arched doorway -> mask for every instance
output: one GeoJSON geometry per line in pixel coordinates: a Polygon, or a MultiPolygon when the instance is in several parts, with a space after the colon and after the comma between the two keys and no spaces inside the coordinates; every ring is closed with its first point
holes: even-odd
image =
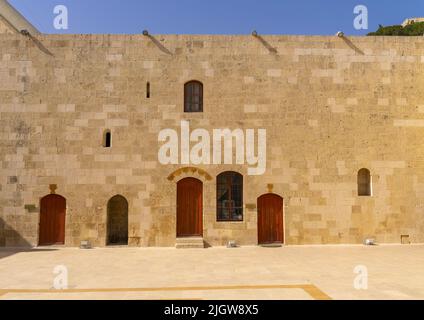
{"type": "Polygon", "coordinates": [[[120,195],[116,195],[109,200],[107,206],[107,238],[106,245],[128,245],[128,203],[125,197],[120,195]]]}
{"type": "Polygon", "coordinates": [[[182,237],[203,236],[203,216],[202,212],[203,200],[203,183],[197,179],[189,177],[181,180],[177,183],[177,237],[182,237]]]}
{"type": "Polygon", "coordinates": [[[66,204],[66,199],[59,195],[55,194],[51,194],[44,197],[40,200],[40,209],[39,232],[39,245],[46,245],[65,244],[65,226],[66,204]]]}
{"type": "Polygon", "coordinates": [[[282,244],[284,241],[283,212],[283,198],[275,194],[270,193],[260,196],[257,201],[258,215],[258,244],[282,244]]]}

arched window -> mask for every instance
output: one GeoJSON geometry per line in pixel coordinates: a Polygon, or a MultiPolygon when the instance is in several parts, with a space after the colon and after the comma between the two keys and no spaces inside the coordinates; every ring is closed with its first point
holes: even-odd
{"type": "Polygon", "coordinates": [[[357,183],[358,185],[358,196],[371,196],[372,194],[372,188],[370,171],[365,168],[363,168],[358,171],[357,183]]]}
{"type": "Polygon", "coordinates": [[[203,112],[203,85],[201,82],[197,81],[190,81],[185,84],[184,89],[184,112],[203,112]]]}
{"type": "Polygon", "coordinates": [[[243,176],[236,172],[223,172],[217,176],[217,221],[243,221],[243,176]]]}
{"type": "Polygon", "coordinates": [[[108,148],[112,147],[111,146],[112,139],[111,132],[110,130],[106,130],[104,133],[103,140],[103,147],[108,148]]]}

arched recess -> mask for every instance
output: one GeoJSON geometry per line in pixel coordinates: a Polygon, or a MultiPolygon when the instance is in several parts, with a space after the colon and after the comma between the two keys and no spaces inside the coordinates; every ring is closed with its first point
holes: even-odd
{"type": "Polygon", "coordinates": [[[106,245],[128,245],[128,202],[125,197],[120,195],[116,195],[108,201],[107,208],[107,238],[106,245]]]}
{"type": "Polygon", "coordinates": [[[39,232],[39,245],[63,245],[65,242],[65,230],[66,208],[66,199],[60,195],[54,194],[50,194],[40,199],[40,209],[39,232]]]}

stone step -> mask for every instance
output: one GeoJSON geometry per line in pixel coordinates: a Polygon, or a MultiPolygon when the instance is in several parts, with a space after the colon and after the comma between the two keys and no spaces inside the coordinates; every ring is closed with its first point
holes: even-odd
{"type": "Polygon", "coordinates": [[[187,248],[202,248],[206,247],[204,245],[203,237],[181,237],[176,239],[176,248],[180,249],[187,248]]]}
{"type": "Polygon", "coordinates": [[[282,247],[284,245],[281,243],[270,243],[266,244],[262,244],[258,245],[261,247],[270,248],[282,247]]]}

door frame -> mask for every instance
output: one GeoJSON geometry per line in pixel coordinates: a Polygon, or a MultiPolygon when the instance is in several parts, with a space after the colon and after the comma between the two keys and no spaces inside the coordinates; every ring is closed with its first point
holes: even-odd
{"type": "Polygon", "coordinates": [[[39,208],[38,223],[37,242],[37,246],[48,246],[59,245],[61,246],[66,244],[66,230],[68,215],[67,216],[68,207],[68,203],[67,198],[59,194],[53,193],[51,193],[46,195],[39,198],[39,208]],[[64,226],[63,243],[47,244],[40,244],[41,224],[41,214],[42,216],[41,209],[41,201],[45,198],[49,197],[50,196],[57,196],[62,198],[65,202],[64,222],[64,226]]]}
{"type": "MultiPolygon", "coordinates": [[[[257,197],[256,202],[258,202],[259,198],[263,196],[269,195],[273,195],[279,197],[282,201],[282,216],[283,230],[282,245],[286,245],[286,210],[284,198],[278,194],[272,192],[268,192],[268,193],[261,194],[261,195],[257,197]]],[[[257,245],[262,245],[260,244],[259,243],[259,218],[258,220],[259,214],[259,208],[257,204],[257,221],[256,225],[257,229],[257,245]]]]}
{"type": "Polygon", "coordinates": [[[202,180],[195,177],[190,176],[186,176],[177,181],[175,185],[175,200],[176,205],[175,218],[176,218],[175,223],[175,234],[176,238],[180,238],[199,237],[203,237],[204,235],[204,183],[202,180]],[[178,185],[181,181],[186,179],[192,179],[196,180],[201,183],[201,197],[202,197],[201,201],[202,209],[200,215],[201,215],[200,219],[201,225],[201,233],[202,234],[198,235],[178,236],[178,185]]]}

